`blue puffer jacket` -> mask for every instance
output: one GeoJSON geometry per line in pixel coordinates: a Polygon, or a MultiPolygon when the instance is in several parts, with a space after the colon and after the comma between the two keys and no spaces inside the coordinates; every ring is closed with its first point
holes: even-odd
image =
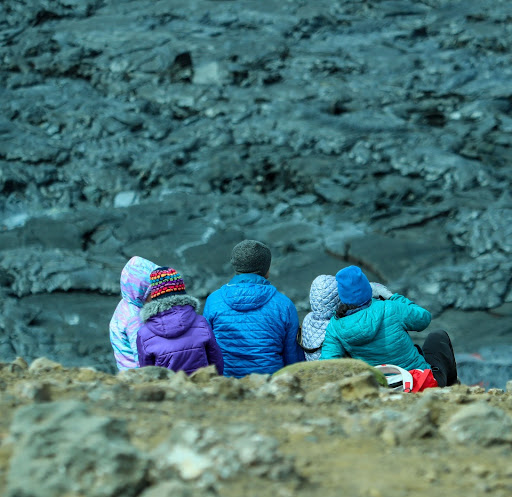
{"type": "Polygon", "coordinates": [[[327,359],[340,358],[348,354],[353,358],[363,360],[371,365],[388,364],[393,364],[408,370],[413,369],[428,369],[430,366],[416,348],[407,332],[412,331],[422,331],[430,324],[431,316],[429,312],[399,294],[393,294],[389,300],[382,301],[373,299],[369,307],[339,319],[333,317],[327,327],[325,339],[322,348],[321,359],[327,359]]]}
{"type": "Polygon", "coordinates": [[[213,293],[207,298],[203,314],[211,326],[224,358],[224,376],[242,377],[251,373],[267,373],[271,374],[289,364],[304,360],[303,352],[296,342],[296,336],[299,324],[297,310],[289,298],[282,294],[264,277],[252,273],[237,275],[228,283],[213,293]]]}

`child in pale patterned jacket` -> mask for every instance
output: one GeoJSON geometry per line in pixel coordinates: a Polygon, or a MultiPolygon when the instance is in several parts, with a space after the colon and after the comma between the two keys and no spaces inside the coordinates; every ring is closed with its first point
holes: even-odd
{"type": "Polygon", "coordinates": [[[110,339],[118,369],[123,370],[139,367],[136,343],[137,333],[142,324],[139,314],[150,293],[150,274],[158,266],[150,261],[134,255],[128,262],[122,270],[120,282],[122,299],[118,304],[110,322],[110,339]]]}

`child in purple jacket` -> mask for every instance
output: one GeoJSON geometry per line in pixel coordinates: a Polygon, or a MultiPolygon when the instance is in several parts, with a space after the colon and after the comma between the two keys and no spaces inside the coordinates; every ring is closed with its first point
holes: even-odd
{"type": "Polygon", "coordinates": [[[139,361],[141,367],[153,365],[167,368],[176,371],[182,370],[186,373],[190,374],[202,367],[214,364],[219,374],[223,374],[224,364],[222,354],[209,325],[205,318],[197,313],[200,304],[197,299],[186,294],[184,281],[175,269],[167,267],[160,267],[152,271],[150,277],[151,292],[150,297],[139,315],[144,323],[137,333],[137,345],[139,361]]]}

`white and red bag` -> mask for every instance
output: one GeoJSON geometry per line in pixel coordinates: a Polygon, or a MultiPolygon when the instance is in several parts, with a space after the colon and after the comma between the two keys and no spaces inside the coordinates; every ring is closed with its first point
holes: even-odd
{"type": "Polygon", "coordinates": [[[406,370],[398,366],[389,364],[374,366],[385,375],[389,388],[390,388],[396,391],[402,391],[407,393],[424,391],[427,388],[431,388],[438,387],[438,384],[433,374],[431,369],[420,370],[420,369],[406,370]]]}

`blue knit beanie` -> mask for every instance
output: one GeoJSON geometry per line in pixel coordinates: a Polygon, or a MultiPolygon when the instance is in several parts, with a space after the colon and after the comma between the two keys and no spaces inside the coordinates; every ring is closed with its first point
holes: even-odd
{"type": "Polygon", "coordinates": [[[369,301],[372,297],[372,290],[369,281],[359,267],[355,266],[349,266],[339,271],[336,275],[336,279],[338,287],[338,292],[341,302],[348,305],[362,305],[369,301]]]}

